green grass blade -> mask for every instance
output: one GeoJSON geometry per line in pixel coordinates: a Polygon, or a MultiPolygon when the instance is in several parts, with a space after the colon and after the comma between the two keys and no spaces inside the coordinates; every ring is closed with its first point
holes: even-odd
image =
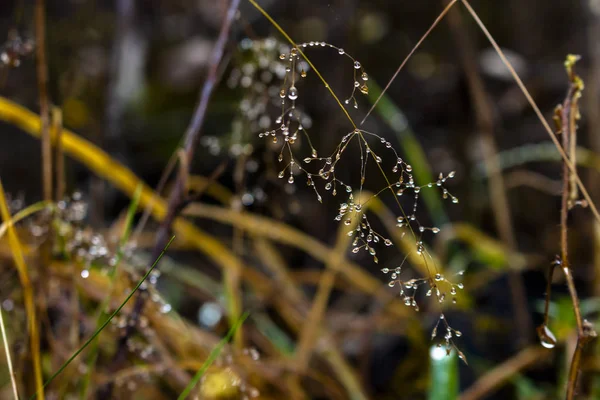
{"type": "MultiPolygon", "coordinates": [[[[375,110],[391,129],[396,133],[399,143],[403,150],[407,162],[413,166],[413,174],[418,184],[422,185],[435,181],[431,168],[422,147],[408,124],[407,119],[404,114],[385,93],[381,98],[375,110]]],[[[439,196],[435,191],[428,190],[420,192],[422,197],[434,223],[437,226],[441,226],[448,222],[448,218],[445,212],[439,196]]],[[[374,80],[369,80],[369,91],[368,98],[372,105],[378,98],[381,93],[381,89],[374,80]]]]}
{"type": "MultiPolygon", "coordinates": [[[[142,189],[142,185],[138,185],[135,193],[129,206],[124,223],[124,226],[116,252],[116,259],[114,264],[110,270],[108,275],[110,280],[108,294],[98,308],[96,322],[96,327],[100,326],[108,315],[106,311],[110,302],[117,270],[119,264],[123,256],[123,250],[129,239],[132,229],[134,216],[137,210],[142,189]]],[[[83,379],[82,387],[80,393],[80,398],[83,400],[87,399],[87,394],[94,369],[98,356],[99,347],[98,346],[98,338],[96,337],[92,344],[89,359],[87,365],[87,371],[83,379]]]]}
{"type": "Polygon", "coordinates": [[[190,382],[179,396],[177,400],[184,400],[188,396],[210,366],[216,359],[221,352],[224,345],[228,342],[241,326],[247,317],[249,313],[244,313],[230,329],[227,334],[217,345],[211,352],[206,360],[201,367],[196,373],[190,382]]]}
{"type": "Polygon", "coordinates": [[[450,355],[446,355],[446,349],[443,347],[438,347],[435,345],[430,348],[430,368],[431,378],[428,393],[428,400],[453,400],[458,398],[459,386],[458,363],[458,358],[455,350],[451,351],[450,355]]]}
{"type": "MultiPolygon", "coordinates": [[[[160,254],[142,278],[137,284],[132,291],[120,305],[108,318],[93,334],[59,369],[43,384],[43,388],[47,387],[84,349],[94,341],[94,340],[100,333],[121,310],[132,297],[154,269],[160,260],[164,255],[166,251],[175,238],[175,236],[173,236],[166,245],[160,254]]],[[[32,400],[36,398],[37,392],[29,398],[32,400]]]]}

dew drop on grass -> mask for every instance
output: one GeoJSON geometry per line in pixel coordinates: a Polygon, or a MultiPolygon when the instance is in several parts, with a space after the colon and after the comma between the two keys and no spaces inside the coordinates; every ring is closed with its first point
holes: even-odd
{"type": "Polygon", "coordinates": [[[296,87],[295,86],[291,86],[288,91],[288,98],[291,100],[296,100],[298,97],[298,91],[296,87]]]}
{"type": "Polygon", "coordinates": [[[541,345],[546,348],[550,349],[554,348],[557,342],[556,338],[554,335],[545,324],[541,324],[537,329],[538,336],[540,340],[541,345]]]}

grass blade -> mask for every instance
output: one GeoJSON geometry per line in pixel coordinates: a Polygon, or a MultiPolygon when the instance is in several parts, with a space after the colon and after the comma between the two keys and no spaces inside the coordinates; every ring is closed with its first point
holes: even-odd
{"type": "Polygon", "coordinates": [[[44,398],[42,379],[42,374],[40,350],[40,341],[33,290],[25,262],[22,248],[19,239],[11,222],[11,218],[3,186],[0,179],[0,213],[7,226],[8,238],[10,248],[18,271],[20,281],[23,288],[23,295],[26,309],[28,330],[31,352],[33,363],[34,377],[36,388],[36,393],[40,393],[41,398],[44,398]]]}
{"type": "Polygon", "coordinates": [[[453,400],[458,398],[459,383],[458,368],[458,357],[453,349],[448,356],[445,348],[434,345],[430,348],[431,378],[428,396],[428,400],[453,400]]]}
{"type": "Polygon", "coordinates": [[[237,331],[241,326],[247,317],[249,313],[244,313],[238,320],[230,329],[227,334],[217,345],[211,352],[206,360],[201,367],[196,373],[190,382],[180,395],[179,394],[178,400],[184,400],[188,396],[210,366],[216,359],[221,352],[224,346],[231,338],[237,331]]]}
{"type": "MultiPolygon", "coordinates": [[[[142,188],[139,184],[134,196],[128,208],[121,237],[116,252],[116,261],[110,270],[108,276],[110,281],[108,294],[98,308],[96,322],[96,327],[100,326],[108,315],[106,311],[111,299],[114,286],[114,282],[118,266],[123,256],[123,250],[129,239],[131,233],[134,217],[138,206],[142,188]]],[[[87,399],[87,393],[91,379],[98,356],[98,337],[92,342],[92,347],[87,365],[87,372],[83,380],[83,385],[81,391],[81,399],[87,399]]]]}

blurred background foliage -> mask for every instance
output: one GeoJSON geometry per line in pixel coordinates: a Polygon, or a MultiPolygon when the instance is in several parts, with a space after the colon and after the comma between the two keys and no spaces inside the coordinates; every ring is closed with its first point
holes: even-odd
{"type": "MultiPolygon", "coordinates": [[[[447,188],[461,200],[457,205],[423,194],[417,215],[423,225],[443,228],[439,235],[424,236],[427,246],[449,276],[463,270],[464,291],[444,315],[463,333],[457,344],[470,363],[458,363],[455,355],[438,360],[429,340],[440,310],[424,301],[420,313],[404,306],[395,288],[389,288],[380,268],[395,268],[406,255],[399,246],[383,250],[376,265],[369,256],[352,254],[338,237],[341,225],[334,220],[340,201],[327,195],[318,203],[312,188],[278,179],[277,148],[258,137],[267,116],[278,112],[269,99],[270,78],[257,90],[258,73],[245,85],[248,65],[259,65],[261,57],[277,58],[284,39],[247,1],[242,2],[219,73],[221,81],[212,99],[191,170],[190,186],[202,194],[186,217],[241,261],[243,283],[235,291],[250,314],[243,326],[244,338],[224,354],[201,382],[203,398],[344,398],[417,399],[484,398],[550,399],[563,397],[569,361],[576,338],[574,317],[563,279],[556,273],[550,326],[560,344],[551,351],[540,347],[534,328],[541,323],[548,264],[559,251],[560,160],[539,122],[498,57],[465,10],[457,5],[418,49],[363,127],[388,139],[413,166],[417,183],[426,184],[440,172],[457,171],[447,188]],[[296,371],[294,353],[319,282],[336,254],[351,268],[335,277],[308,369],[296,371]],[[498,160],[508,207],[497,206],[498,192],[491,189],[486,161],[498,160]],[[479,78],[485,105],[478,101],[469,73],[479,78]],[[263,102],[264,113],[250,108],[263,102]]],[[[64,126],[108,153],[154,188],[188,126],[228,2],[224,0],[46,0],[49,100],[62,111],[64,126]]],[[[579,126],[579,171],[594,200],[599,200],[600,130],[600,1],[508,0],[501,2],[474,0],[473,4],[548,118],[569,87],[563,63],[568,52],[583,56],[576,68],[586,83],[579,126]]],[[[119,326],[99,342],[101,351],[91,384],[98,390],[109,379],[118,379],[124,391],[112,393],[123,398],[172,398],[186,379],[176,373],[164,379],[155,370],[177,364],[182,373],[196,371],[233,322],[227,316],[228,285],[215,258],[179,235],[160,267],[162,274],[156,281],[158,316],[149,315],[150,326],[165,337],[164,347],[141,334],[138,340],[165,355],[160,361],[132,360],[121,377],[109,364],[119,326]],[[179,323],[194,333],[178,339],[179,323]]],[[[341,47],[360,62],[369,75],[370,95],[357,94],[359,108],[348,111],[359,122],[410,50],[443,9],[445,1],[265,0],[259,2],[296,42],[323,41],[341,47]]],[[[36,306],[47,319],[41,321],[45,376],[49,376],[93,331],[94,311],[108,288],[101,260],[85,283],[78,279],[61,295],[39,284],[42,275],[33,273],[37,289],[45,294],[36,306]],[[51,336],[75,329],[67,321],[70,301],[81,301],[78,334],[66,344],[51,336]]],[[[87,167],[66,157],[66,193],[78,192],[86,210],[86,217],[65,220],[78,231],[104,235],[111,250],[132,199],[87,167]]],[[[14,213],[41,199],[40,143],[6,118],[0,122],[0,175],[14,213]]],[[[569,220],[571,262],[585,317],[596,322],[600,289],[600,229],[587,209],[575,208],[569,220]]],[[[313,72],[308,69],[298,107],[305,111],[313,147],[329,154],[352,127],[313,72]]],[[[0,296],[16,354],[26,349],[22,297],[7,245],[3,239],[0,296]]],[[[2,66],[0,95],[38,113],[35,56],[24,53],[18,66],[2,66]]],[[[32,0],[0,2],[0,38],[6,38],[5,51],[15,39],[35,42],[32,0]]],[[[320,50],[308,54],[341,99],[352,90],[352,67],[335,52],[320,50]]],[[[43,258],[37,219],[21,226],[31,265],[47,267],[57,288],[70,283],[61,260],[43,258]]],[[[126,272],[148,264],[157,222],[150,222],[126,252],[126,272]]],[[[586,351],[580,387],[581,399],[600,396],[598,353],[594,344],[586,351]]],[[[385,196],[369,211],[377,215],[377,229],[393,235],[395,223],[394,200],[385,196]]],[[[361,154],[354,148],[336,171],[340,179],[358,185],[361,154]]],[[[80,393],[82,366],[48,388],[58,396],[80,393]]],[[[374,193],[386,185],[374,168],[367,172],[366,189],[374,193]]],[[[3,398],[10,398],[9,383],[2,372],[3,398]]],[[[409,274],[421,276],[417,265],[409,274]]]]}

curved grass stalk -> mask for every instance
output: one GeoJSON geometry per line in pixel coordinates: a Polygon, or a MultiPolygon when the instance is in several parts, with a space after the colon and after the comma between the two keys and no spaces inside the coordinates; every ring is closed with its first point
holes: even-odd
{"type": "Polygon", "coordinates": [[[0,224],[0,239],[2,238],[9,228],[13,226],[20,221],[32,215],[45,209],[49,209],[53,208],[53,203],[48,201],[42,201],[35,203],[14,214],[11,219],[0,224]]]}
{"type": "Polygon", "coordinates": [[[44,398],[44,387],[42,383],[42,373],[40,349],[40,337],[35,304],[33,289],[25,261],[21,244],[19,239],[11,222],[11,218],[3,186],[0,179],[0,213],[4,221],[7,225],[8,240],[17,269],[22,287],[27,317],[27,321],[31,352],[33,363],[33,369],[36,392],[39,393],[42,399],[44,398]]]}

